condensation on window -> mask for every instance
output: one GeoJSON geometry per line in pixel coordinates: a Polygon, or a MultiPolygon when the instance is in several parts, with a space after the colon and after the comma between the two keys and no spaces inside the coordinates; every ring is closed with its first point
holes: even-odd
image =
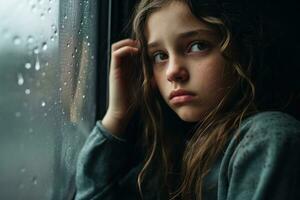
{"type": "Polygon", "coordinates": [[[71,199],[74,192],[74,178],[77,155],[95,120],[95,91],[96,63],[95,59],[96,37],[96,1],[85,0],[0,0],[0,94],[0,124],[1,128],[0,141],[0,186],[0,199],[46,199],[71,199]]]}

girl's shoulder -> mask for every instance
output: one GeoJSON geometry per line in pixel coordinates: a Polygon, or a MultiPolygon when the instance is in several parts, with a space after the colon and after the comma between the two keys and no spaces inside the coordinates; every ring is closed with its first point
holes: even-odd
{"type": "Polygon", "coordinates": [[[264,152],[271,152],[271,154],[268,153],[269,156],[275,156],[275,153],[278,157],[278,152],[283,152],[289,149],[289,151],[296,153],[296,151],[300,151],[300,121],[299,121],[290,115],[282,112],[274,111],[268,111],[255,114],[245,119],[242,123],[239,129],[230,141],[226,152],[227,156],[229,156],[233,159],[244,157],[249,154],[255,155],[264,152]]]}
{"type": "Polygon", "coordinates": [[[289,114],[277,111],[267,111],[265,112],[261,112],[253,115],[245,119],[242,123],[240,128],[240,132],[242,137],[248,137],[252,136],[259,137],[272,137],[270,138],[277,137],[300,137],[300,121],[299,121],[289,114]]]}

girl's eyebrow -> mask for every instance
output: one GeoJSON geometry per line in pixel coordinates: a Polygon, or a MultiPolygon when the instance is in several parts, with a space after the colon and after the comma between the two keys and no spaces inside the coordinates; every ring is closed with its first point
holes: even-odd
{"type": "MultiPolygon", "coordinates": [[[[216,36],[216,32],[210,29],[195,29],[197,30],[186,31],[188,32],[179,33],[177,36],[178,39],[182,39],[196,36],[201,36],[205,35],[210,36],[214,36],[212,37],[216,36]]],[[[149,49],[154,48],[158,46],[159,46],[159,42],[157,41],[153,41],[155,42],[151,42],[147,44],[148,48],[149,49]]]]}

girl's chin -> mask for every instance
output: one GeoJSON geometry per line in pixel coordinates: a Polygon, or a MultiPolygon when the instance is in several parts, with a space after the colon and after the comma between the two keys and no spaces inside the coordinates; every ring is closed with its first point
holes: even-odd
{"type": "Polygon", "coordinates": [[[202,121],[200,120],[204,118],[202,117],[204,117],[202,113],[197,113],[190,110],[178,110],[176,111],[175,111],[180,119],[186,122],[197,122],[202,121]]]}

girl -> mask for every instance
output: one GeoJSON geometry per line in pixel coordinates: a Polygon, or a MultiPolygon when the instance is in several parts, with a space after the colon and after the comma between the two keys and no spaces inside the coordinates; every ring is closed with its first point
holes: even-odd
{"type": "Polygon", "coordinates": [[[261,24],[259,19],[251,19],[248,10],[250,6],[242,3],[230,4],[211,1],[173,0],[142,0],[137,7],[133,24],[134,39],[125,39],[112,45],[109,93],[109,106],[106,114],[102,120],[97,122],[96,126],[87,140],[79,156],[76,177],[77,189],[76,200],[162,199],[207,200],[217,200],[300,199],[300,159],[297,155],[300,149],[300,123],[289,115],[281,112],[262,112],[271,108],[268,98],[268,90],[262,87],[261,83],[268,85],[266,81],[262,83],[256,74],[262,66],[268,66],[264,60],[263,53],[267,53],[262,31],[257,29],[261,24]],[[128,127],[136,112],[140,113],[142,130],[135,130],[133,135],[128,127]]]}

